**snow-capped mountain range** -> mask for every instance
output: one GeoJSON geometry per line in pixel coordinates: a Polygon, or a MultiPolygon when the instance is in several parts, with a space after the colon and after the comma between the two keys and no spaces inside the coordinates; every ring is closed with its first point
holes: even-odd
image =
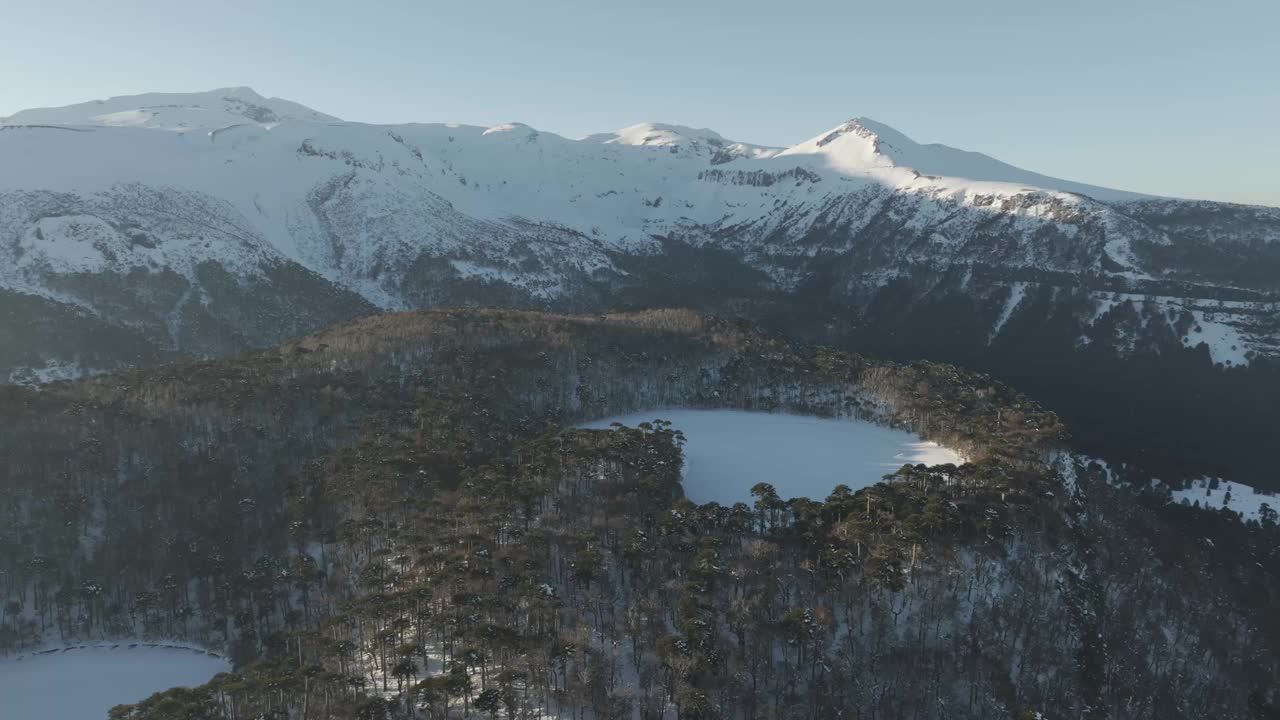
{"type": "Polygon", "coordinates": [[[1057,318],[1071,348],[1105,345],[1121,356],[1162,347],[1199,348],[1224,368],[1280,353],[1277,306],[1280,277],[1280,209],[1157,198],[1038,175],[975,152],[919,143],[878,122],[858,117],[785,149],[755,145],[679,125],[644,124],[574,140],[516,123],[487,127],[444,124],[376,125],[348,122],[242,87],[191,94],[148,94],[21,112],[0,121],[0,292],[11,306],[9,334],[28,339],[0,356],[0,376],[18,380],[115,367],[176,351],[207,356],[272,343],[336,320],[376,311],[464,303],[495,303],[596,310],[627,304],[703,304],[762,316],[763,301],[809,313],[815,328],[854,333],[892,321],[904,334],[942,298],[963,304],[972,342],[993,348],[1021,321],[1057,318]],[[65,335],[68,327],[103,340],[98,350],[65,335]]]}

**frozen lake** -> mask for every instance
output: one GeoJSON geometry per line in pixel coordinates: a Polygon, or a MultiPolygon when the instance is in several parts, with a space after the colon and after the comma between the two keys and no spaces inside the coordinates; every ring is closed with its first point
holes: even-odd
{"type": "Polygon", "coordinates": [[[726,410],[681,410],[656,410],[596,420],[581,426],[587,428],[608,428],[614,421],[630,427],[656,419],[668,420],[686,435],[684,479],[685,496],[696,503],[717,502],[727,506],[737,502],[754,503],[750,488],[761,481],[772,484],[781,498],[804,497],[823,501],[835,486],[842,483],[855,490],[880,482],[883,476],[905,464],[962,464],[963,458],[956,452],[920,438],[911,433],[861,421],[773,413],[726,410]]]}
{"type": "Polygon", "coordinates": [[[218,673],[230,669],[228,662],[193,650],[143,647],[128,648],[127,641],[116,649],[91,647],[41,655],[0,659],[0,718],[48,718],[52,720],[105,720],[111,707],[119,704],[137,702],[156,692],[179,686],[191,687],[202,684],[218,673]]]}

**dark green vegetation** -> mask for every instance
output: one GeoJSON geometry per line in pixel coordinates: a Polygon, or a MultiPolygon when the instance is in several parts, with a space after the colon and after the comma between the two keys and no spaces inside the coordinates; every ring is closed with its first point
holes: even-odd
{"type": "MultiPolygon", "coordinates": [[[[1011,277],[1007,271],[975,265],[946,269],[918,267],[866,292],[850,291],[850,278],[878,261],[874,256],[825,254],[786,269],[807,278],[792,292],[777,292],[762,273],[716,246],[695,247],[666,239],[662,255],[614,258],[631,275],[607,295],[615,299],[604,306],[621,309],[682,306],[729,317],[743,317],[793,341],[853,349],[905,362],[923,358],[950,363],[992,375],[1056,411],[1072,429],[1077,445],[1109,460],[1136,464],[1167,481],[1214,475],[1277,492],[1280,484],[1271,458],[1255,449],[1272,444],[1280,418],[1280,364],[1272,357],[1256,356],[1247,367],[1224,368],[1214,363],[1206,346],[1185,347],[1176,329],[1196,324],[1185,311],[1172,323],[1160,307],[1124,304],[1102,314],[1100,322],[1085,322],[1099,313],[1091,281],[1059,273],[1024,271],[1011,277]],[[1010,279],[1030,283],[1027,295],[993,338],[992,329],[1003,312],[1010,279]],[[1116,351],[1129,344],[1132,352],[1116,351]]],[[[1272,310],[1257,310],[1259,328],[1280,332],[1273,289],[1221,291],[1224,300],[1270,300],[1272,310]]],[[[1275,248],[1261,243],[1255,248],[1219,250],[1240,265],[1274,268],[1275,248]]],[[[1153,288],[1175,297],[1190,291],[1183,286],[1153,288]]],[[[834,241],[820,233],[810,241],[817,248],[834,241]]]]}
{"type": "Polygon", "coordinates": [[[942,278],[905,280],[890,284],[862,315],[831,307],[824,326],[812,324],[802,332],[796,318],[809,317],[799,309],[768,327],[786,328],[797,337],[900,359],[926,357],[989,373],[1056,411],[1072,429],[1077,446],[1114,462],[1135,463],[1164,480],[1214,475],[1273,491],[1280,490],[1280,480],[1269,457],[1256,449],[1272,445],[1280,419],[1280,364],[1270,357],[1256,357],[1248,367],[1223,368],[1214,364],[1205,345],[1186,349],[1159,310],[1122,305],[1107,313],[1092,328],[1082,329],[1079,318],[1093,315],[1093,302],[1082,292],[1042,285],[1032,291],[993,341],[988,343],[989,317],[1000,311],[999,303],[978,304],[961,290],[963,279],[956,273],[942,278]],[[1117,337],[1143,337],[1147,347],[1120,358],[1114,349],[1117,337]]]}
{"type": "MultiPolygon", "coordinates": [[[[178,354],[157,349],[144,334],[105,323],[82,311],[34,296],[0,289],[0,381],[8,381],[11,368],[43,367],[50,358],[65,358],[69,360],[68,376],[77,376],[82,368],[94,369],[127,364],[146,366],[177,358],[178,354]]],[[[32,380],[26,373],[19,372],[13,380],[32,380]]]]}
{"type": "MultiPolygon", "coordinates": [[[[398,290],[411,307],[496,306],[558,312],[620,312],[677,306],[751,321],[789,340],[868,352],[903,362],[925,359],[961,365],[1007,382],[1056,412],[1073,427],[1079,446],[1110,461],[1133,463],[1171,482],[1210,474],[1275,492],[1280,486],[1270,458],[1254,449],[1269,444],[1280,421],[1280,364],[1274,355],[1260,354],[1243,367],[1216,366],[1205,346],[1185,347],[1182,339],[1194,316],[1160,303],[1127,302],[1101,310],[1098,292],[1201,298],[1193,303],[1212,311],[1217,300],[1256,303],[1249,324],[1258,335],[1280,337],[1279,290],[1258,280],[1234,289],[1196,284],[1219,277],[1129,287],[1122,281],[1068,273],[967,264],[939,269],[929,264],[896,268],[886,282],[867,283],[864,273],[887,262],[875,249],[895,235],[888,229],[868,239],[868,248],[836,253],[821,248],[840,244],[840,228],[817,228],[801,242],[816,255],[776,256],[764,251],[759,262],[804,279],[784,291],[763,269],[716,243],[694,245],[676,238],[656,238],[662,252],[634,254],[610,250],[608,257],[619,272],[565,271],[562,296],[542,298],[519,284],[461,275],[449,258],[424,253],[411,263],[398,290]],[[1026,299],[1000,324],[1014,282],[1028,283],[1026,299]]],[[[200,266],[197,286],[173,274],[87,275],[60,279],[56,289],[80,296],[99,316],[29,295],[0,290],[0,342],[0,380],[25,381],[48,363],[87,373],[151,366],[172,357],[217,357],[266,346],[377,310],[353,292],[326,283],[294,266],[271,266],[262,280],[243,286],[214,264],[200,266]]],[[[1202,265],[1241,277],[1274,278],[1278,243],[1255,242],[1213,249],[1202,265]]],[[[549,266],[528,244],[512,250],[510,273],[538,273],[549,266]]],[[[1200,267],[1199,251],[1184,247],[1186,267],[1200,267]]],[[[563,249],[546,236],[539,247],[553,256],[563,249]]]]}
{"type": "Polygon", "coordinates": [[[182,365],[36,389],[0,386],[0,651],[108,637],[170,637],[227,650],[238,668],[195,690],[174,690],[112,713],[123,719],[536,717],[539,710],[574,718],[996,718],[1000,717],[1243,718],[1275,716],[1280,668],[1280,531],[1110,487],[1060,452],[1066,433],[1057,418],[989,377],[930,362],[901,365],[771,340],[749,327],[678,310],[579,318],[497,310],[390,314],[351,323],[240,360],[182,365]],[[965,466],[903,467],[885,483],[855,493],[839,487],[823,502],[783,499],[761,483],[754,506],[694,506],[679,493],[680,434],[660,421],[640,430],[565,430],[578,420],[671,405],[763,409],[861,417],[907,427],[971,456],[965,466]]]}

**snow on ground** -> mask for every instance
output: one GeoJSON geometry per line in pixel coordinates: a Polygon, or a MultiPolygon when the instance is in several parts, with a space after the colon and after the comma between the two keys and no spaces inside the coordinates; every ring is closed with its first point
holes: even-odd
{"type": "Polygon", "coordinates": [[[1123,200],[1147,197],[1140,194],[1109,189],[1047,176],[1010,165],[983,154],[934,143],[922,144],[889,126],[868,118],[860,117],[852,121],[876,137],[879,152],[893,161],[895,165],[909,167],[926,175],[1015,184],[1082,194],[1102,200],[1123,200]]]}
{"type": "MultiPolygon", "coordinates": [[[[1185,488],[1176,490],[1157,478],[1150,478],[1150,487],[1154,492],[1167,494],[1169,502],[1195,506],[1210,511],[1226,509],[1236,514],[1242,522],[1261,521],[1263,505],[1269,507],[1271,511],[1280,512],[1280,495],[1259,490],[1246,484],[1206,476],[1191,481],[1185,488]]],[[[1102,473],[1101,480],[1114,487],[1133,489],[1133,485],[1124,480],[1125,466],[1114,467],[1103,459],[1068,450],[1060,450],[1053,453],[1049,462],[1051,467],[1060,473],[1069,490],[1074,491],[1080,472],[1087,468],[1096,468],[1102,473]]]]}
{"type": "Polygon", "coordinates": [[[722,149],[735,157],[768,158],[778,154],[783,149],[728,140],[715,131],[708,129],[696,129],[678,125],[655,123],[640,123],[609,133],[594,134],[581,139],[584,143],[614,144],[636,146],[652,146],[668,148],[673,146],[698,145],[705,148],[722,149]]]}
{"type": "Polygon", "coordinates": [[[81,367],[78,363],[50,360],[42,366],[20,367],[11,371],[8,377],[8,383],[24,385],[41,385],[57,381],[78,378],[94,374],[93,370],[81,367]]]}
{"type": "Polygon", "coordinates": [[[583,428],[608,428],[613,421],[629,426],[656,419],[668,420],[686,435],[684,478],[684,491],[691,501],[702,503],[714,501],[726,505],[755,502],[749,491],[758,482],[772,483],[781,498],[804,497],[823,501],[835,486],[843,483],[854,490],[874,484],[904,464],[963,464],[961,455],[910,433],[862,421],[732,410],[679,410],[653,410],[584,423],[583,428]]]}
{"type": "Polygon", "coordinates": [[[247,119],[263,124],[289,120],[328,122],[337,119],[292,102],[276,98],[264,98],[247,87],[231,87],[196,93],[151,93],[98,100],[62,107],[29,109],[0,120],[9,125],[60,125],[114,127],[137,127],[175,131],[241,122],[247,119]]]}
{"type": "MultiPolygon", "coordinates": [[[[1246,340],[1237,329],[1222,321],[1217,313],[1207,313],[1203,310],[1192,310],[1196,324],[1183,339],[1184,345],[1195,348],[1202,343],[1207,345],[1213,363],[1233,367],[1248,365],[1249,361],[1246,353],[1249,348],[1246,340]]],[[[1231,317],[1229,312],[1224,314],[1227,318],[1231,317]]]]}
{"type": "Polygon", "coordinates": [[[50,651],[0,660],[0,719],[103,720],[114,705],[139,701],[156,692],[179,686],[190,687],[205,683],[216,674],[230,669],[226,660],[195,649],[125,643],[50,651]]]}
{"type": "MultiPolygon", "coordinates": [[[[1172,330],[1177,330],[1176,320],[1186,313],[1190,314],[1194,322],[1180,337],[1183,346],[1190,348],[1206,345],[1212,362],[1227,367],[1249,366],[1252,353],[1268,353],[1268,348],[1249,330],[1258,318],[1274,315],[1280,308],[1276,303],[1261,301],[1243,301],[1211,300],[1164,295],[1104,291],[1090,293],[1094,306],[1092,315],[1088,320],[1089,325],[1096,325],[1114,309],[1128,305],[1141,312],[1164,317],[1172,330]]],[[[1083,335],[1079,341],[1085,345],[1091,340],[1083,335]]]]}
{"type": "Polygon", "coordinates": [[[1194,504],[1198,503],[1200,507],[1213,510],[1225,508],[1240,515],[1243,521],[1260,520],[1262,506],[1267,505],[1273,511],[1280,511],[1280,496],[1263,493],[1250,486],[1221,479],[1215,488],[1210,488],[1211,482],[1207,477],[1193,481],[1188,488],[1170,491],[1171,501],[1179,503],[1194,504]]]}
{"type": "MultiPolygon", "coordinates": [[[[225,88],[204,93],[141,95],[17,113],[0,124],[0,234],[20,238],[12,247],[0,247],[0,285],[60,301],[46,274],[173,271],[193,279],[201,262],[212,261],[243,277],[255,277],[279,260],[293,261],[390,309],[403,305],[394,268],[410,267],[423,252],[473,263],[456,267],[461,274],[499,272],[501,258],[518,258],[531,264],[510,266],[534,281],[524,287],[539,298],[563,294],[565,266],[584,272],[611,267],[606,248],[637,250],[656,246],[655,237],[705,228],[754,227],[761,231],[803,232],[780,223],[793,215],[847,224],[851,238],[882,209],[887,190],[913,195],[899,219],[912,233],[945,224],[959,206],[981,213],[1014,213],[1018,232],[1032,232],[1068,205],[1086,214],[1102,212],[1049,177],[1036,192],[1016,170],[980,155],[915,142],[881,124],[854,121],[785,150],[727,140],[713,131],[650,122],[576,141],[516,123],[485,127],[435,124],[383,125],[347,123],[284,100],[261,97],[247,88],[225,88]],[[547,248],[550,241],[563,242],[564,257],[519,258],[527,249],[547,248]],[[930,171],[977,171],[978,179],[939,177],[930,171]],[[817,213],[834,202],[844,209],[838,218],[817,213]],[[562,269],[528,270],[541,264],[562,269]]],[[[937,231],[934,252],[959,253],[959,239],[937,231]]],[[[785,286],[800,281],[777,266],[769,270],[785,286]]],[[[1075,225],[1059,222],[1068,235],[1075,225]]]]}
{"type": "Polygon", "coordinates": [[[1028,284],[1027,282],[1015,282],[1010,287],[1010,295],[1005,304],[988,337],[988,344],[996,338],[1004,326],[1025,297],[1028,284]]]}

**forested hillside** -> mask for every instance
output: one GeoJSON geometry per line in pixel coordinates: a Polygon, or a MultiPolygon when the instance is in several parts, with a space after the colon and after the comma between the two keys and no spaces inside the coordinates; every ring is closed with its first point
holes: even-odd
{"type": "Polygon", "coordinates": [[[242,86],[195,93],[156,93],[23,111],[0,120],[0,383],[35,383],[152,366],[171,358],[222,358],[267,347],[372,313],[465,306],[499,306],[553,312],[617,312],[679,306],[749,320],[788,338],[897,359],[947,362],[990,374],[1058,412],[1091,454],[1179,481],[1210,476],[1277,492],[1280,482],[1263,447],[1280,424],[1280,366],[1280,208],[1154,197],[1051,177],[947,146],[920,143],[883,123],[857,116],[784,148],[737,142],[712,131],[651,122],[573,140],[517,123],[489,126],[348,122],[242,86]]]}
{"type": "Polygon", "coordinates": [[[292,718],[990,718],[994,717],[1215,718],[1275,717],[1280,666],[1280,532],[1271,518],[1253,524],[1107,484],[1103,470],[1077,461],[1058,418],[988,377],[933,363],[898,364],[772,340],[748,326],[681,311],[574,317],[500,310],[381,314],[236,360],[177,365],[38,388],[0,386],[0,647],[4,653],[107,638],[175,638],[230,653],[237,669],[197,689],[172,691],[112,712],[116,720],[292,718]],[[678,484],[683,439],[655,409],[676,406],[762,409],[860,418],[913,430],[965,453],[964,466],[905,466],[871,489],[834,488],[825,501],[782,499],[768,483],[754,487],[755,504],[694,506],[678,484]],[[653,408],[656,422],[637,429],[573,430],[578,421],[653,408]]]}

